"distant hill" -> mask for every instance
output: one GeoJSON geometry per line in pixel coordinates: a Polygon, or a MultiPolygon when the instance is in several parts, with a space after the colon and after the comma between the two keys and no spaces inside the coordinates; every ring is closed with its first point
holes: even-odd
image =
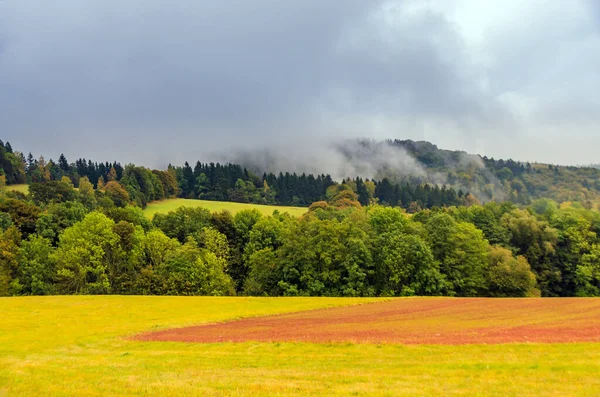
{"type": "Polygon", "coordinates": [[[435,144],[424,141],[400,140],[374,141],[370,140],[347,141],[335,147],[348,161],[360,164],[380,164],[373,177],[376,180],[388,179],[394,182],[426,183],[436,185],[443,185],[474,194],[480,201],[512,201],[516,203],[526,204],[537,198],[550,198],[559,202],[574,201],[589,203],[600,199],[600,169],[595,166],[576,167],[514,161],[490,158],[464,152],[440,149],[435,144]],[[372,159],[372,156],[386,157],[385,161],[372,159]]]}

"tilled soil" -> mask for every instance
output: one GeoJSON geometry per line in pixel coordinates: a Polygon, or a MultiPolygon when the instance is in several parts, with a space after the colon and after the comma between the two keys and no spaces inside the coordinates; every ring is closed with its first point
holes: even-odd
{"type": "Polygon", "coordinates": [[[159,331],[137,335],[135,339],[146,341],[172,341],[206,343],[259,341],[257,342],[305,342],[318,343],[341,342],[365,343],[432,344],[456,345],[465,344],[540,343],[600,342],[600,299],[590,298],[511,298],[501,299],[479,298],[401,298],[384,302],[238,320],[224,323],[211,324],[159,331]]]}

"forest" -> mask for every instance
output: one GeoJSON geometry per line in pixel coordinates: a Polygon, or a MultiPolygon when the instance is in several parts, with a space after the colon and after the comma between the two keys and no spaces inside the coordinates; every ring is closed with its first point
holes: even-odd
{"type": "MultiPolygon", "coordinates": [[[[581,197],[582,201],[529,197],[525,200],[483,201],[476,194],[458,189],[414,181],[400,181],[388,176],[378,180],[350,178],[337,182],[326,175],[264,174],[261,178],[239,165],[210,163],[156,170],[130,164],[94,163],[81,159],[70,164],[62,154],[56,163],[14,151],[9,143],[0,144],[0,295],[93,294],[242,295],[275,296],[398,296],[423,295],[470,296],[600,296],[600,213],[595,210],[591,195],[581,197]],[[212,213],[202,208],[184,208],[146,220],[141,209],[151,201],[177,196],[259,203],[310,205],[307,214],[300,218],[278,213],[265,217],[255,210],[246,210],[233,215],[227,212],[212,213]],[[29,194],[9,190],[8,185],[29,182],[29,194]]],[[[538,165],[518,164],[522,174],[537,173],[538,165]]],[[[551,172],[559,176],[575,170],[553,167],[551,172]]],[[[583,168],[582,182],[593,171],[583,168]]]]}

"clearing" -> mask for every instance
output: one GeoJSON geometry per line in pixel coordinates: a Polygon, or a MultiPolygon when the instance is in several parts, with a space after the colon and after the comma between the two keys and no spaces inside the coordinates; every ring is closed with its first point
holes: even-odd
{"type": "Polygon", "coordinates": [[[212,212],[216,212],[226,210],[230,212],[234,215],[238,212],[247,209],[256,209],[266,216],[272,215],[275,210],[281,213],[286,212],[293,216],[298,217],[306,213],[309,208],[302,207],[280,206],[262,205],[254,204],[204,200],[186,199],[176,198],[178,199],[168,199],[150,203],[144,210],[144,214],[151,219],[157,213],[167,213],[175,210],[180,207],[189,207],[193,208],[198,207],[206,208],[212,212]]]}
{"type": "Polygon", "coordinates": [[[6,186],[6,189],[10,191],[17,191],[26,194],[29,192],[29,185],[25,184],[18,184],[14,185],[10,185],[6,186]]]}

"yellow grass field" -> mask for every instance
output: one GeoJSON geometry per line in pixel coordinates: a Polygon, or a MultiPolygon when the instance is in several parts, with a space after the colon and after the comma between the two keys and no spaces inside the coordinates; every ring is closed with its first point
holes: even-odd
{"type": "Polygon", "coordinates": [[[119,296],[41,297],[0,298],[0,396],[116,396],[133,395],[156,396],[289,396],[340,396],[363,395],[390,396],[598,396],[600,392],[600,343],[554,344],[465,345],[459,346],[328,343],[259,343],[255,342],[198,344],[173,342],[144,342],[128,339],[139,332],[256,316],[370,302],[378,299],[307,298],[125,297],[119,296]]]}
{"type": "Polygon", "coordinates": [[[169,199],[151,203],[147,207],[143,212],[150,220],[157,213],[167,213],[175,210],[180,207],[200,207],[205,208],[213,212],[227,210],[233,214],[245,209],[258,209],[264,216],[272,215],[273,211],[277,210],[281,213],[286,212],[293,216],[300,216],[307,212],[308,208],[302,207],[276,206],[240,203],[215,201],[186,199],[179,199],[169,199]]]}
{"type": "Polygon", "coordinates": [[[7,186],[7,190],[12,191],[16,191],[21,192],[27,194],[29,191],[29,185],[25,184],[19,184],[17,185],[11,185],[7,186]]]}

